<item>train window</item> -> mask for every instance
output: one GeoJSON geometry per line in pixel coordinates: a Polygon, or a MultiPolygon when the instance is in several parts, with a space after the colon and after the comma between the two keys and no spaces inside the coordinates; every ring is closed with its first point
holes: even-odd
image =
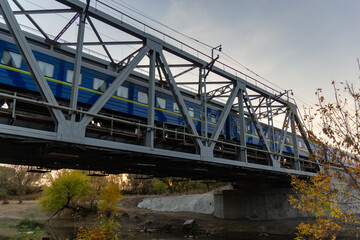
{"type": "Polygon", "coordinates": [[[54,75],[54,67],[56,67],[52,64],[46,62],[40,61],[38,61],[38,64],[40,69],[45,76],[50,77],[52,78],[54,75]]]}
{"type": "Polygon", "coordinates": [[[302,140],[298,140],[298,147],[302,149],[305,149],[305,145],[303,141],[302,140]]]}
{"type": "Polygon", "coordinates": [[[173,112],[178,113],[180,113],[179,107],[178,107],[177,103],[174,102],[173,105],[173,112]]]}
{"type": "Polygon", "coordinates": [[[127,87],[121,86],[117,89],[116,95],[123,98],[128,98],[129,89],[127,87]]]}
{"type": "Polygon", "coordinates": [[[189,107],[188,109],[190,117],[194,117],[195,114],[194,109],[193,107],[189,107]]]}
{"type": "MultiPolygon", "coordinates": [[[[66,77],[66,82],[72,83],[73,81],[73,71],[71,70],[67,70],[66,77]]],[[[82,83],[82,73],[80,73],[80,78],[79,85],[83,84],[82,83]]]]}
{"type": "Polygon", "coordinates": [[[290,145],[291,145],[291,137],[286,137],[286,141],[285,144],[290,145]]]}
{"type": "Polygon", "coordinates": [[[212,123],[216,123],[216,115],[215,114],[211,114],[210,117],[210,122],[212,123]]]}
{"type": "Polygon", "coordinates": [[[166,100],[162,98],[158,97],[156,97],[156,106],[157,108],[166,109],[166,100]]]}
{"type": "Polygon", "coordinates": [[[248,124],[246,126],[246,133],[251,133],[251,126],[252,125],[248,124]]]}
{"type": "Polygon", "coordinates": [[[4,50],[2,56],[1,63],[7,65],[11,67],[20,68],[21,66],[22,60],[22,56],[20,54],[6,50],[4,50]]]}
{"type": "Polygon", "coordinates": [[[263,127],[263,133],[265,137],[265,139],[269,139],[269,135],[268,137],[269,133],[268,135],[268,129],[264,129],[263,127]]]}
{"type": "Polygon", "coordinates": [[[145,104],[148,104],[148,98],[147,93],[139,91],[138,92],[138,102],[145,104]]]}
{"type": "Polygon", "coordinates": [[[107,88],[106,81],[101,79],[95,78],[93,80],[93,89],[101,92],[105,92],[106,88],[107,88]]]}

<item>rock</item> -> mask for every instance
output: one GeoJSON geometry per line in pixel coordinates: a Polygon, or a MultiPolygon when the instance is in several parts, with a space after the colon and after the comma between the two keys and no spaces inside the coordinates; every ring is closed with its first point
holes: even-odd
{"type": "Polygon", "coordinates": [[[188,235],[190,234],[188,233],[194,233],[195,231],[195,229],[196,223],[194,219],[190,219],[186,221],[185,222],[183,225],[183,232],[188,235]]]}
{"type": "Polygon", "coordinates": [[[156,231],[156,229],[146,229],[146,232],[151,233],[157,232],[156,231]]]}
{"type": "Polygon", "coordinates": [[[270,235],[266,233],[260,233],[259,236],[262,237],[268,237],[270,235]]]}
{"type": "Polygon", "coordinates": [[[185,226],[189,226],[190,224],[191,228],[195,223],[195,220],[193,219],[192,219],[185,221],[186,222],[182,225],[185,227],[185,226]]]}

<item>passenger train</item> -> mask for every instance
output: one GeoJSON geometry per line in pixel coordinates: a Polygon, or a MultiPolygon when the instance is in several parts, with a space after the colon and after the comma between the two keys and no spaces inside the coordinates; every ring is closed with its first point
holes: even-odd
{"type": "MultiPolygon", "coordinates": [[[[48,83],[56,98],[67,101],[70,99],[74,64],[74,50],[67,47],[55,47],[48,44],[40,37],[31,35],[27,37],[40,68],[43,72],[48,83]]],[[[0,35],[0,89],[13,89],[19,92],[39,92],[18,49],[6,29],[2,28],[0,35]]],[[[104,107],[113,113],[145,120],[147,117],[148,105],[147,86],[146,77],[134,72],[118,89],[104,107]]],[[[78,97],[78,103],[84,106],[91,106],[113,81],[118,74],[114,66],[104,60],[84,53],[78,97]]],[[[176,126],[185,126],[183,118],[170,90],[157,84],[156,90],[155,121],[176,126]]],[[[184,89],[181,89],[187,107],[197,130],[201,132],[200,103],[196,98],[196,94],[184,89]]],[[[239,124],[235,112],[230,113],[222,130],[222,136],[225,140],[240,142],[239,132],[244,130],[238,128],[239,124]]],[[[208,134],[212,133],[220,116],[222,106],[220,102],[210,101],[207,108],[208,134]]],[[[247,119],[246,124],[246,141],[249,146],[260,147],[260,142],[252,122],[247,119]]],[[[305,158],[309,155],[303,140],[299,137],[298,143],[300,156],[305,158]]],[[[294,154],[289,133],[283,151],[287,154],[294,154]]],[[[279,129],[275,129],[276,141],[278,140],[280,133],[279,129]]],[[[262,125],[264,132],[268,133],[268,126],[262,125]]]]}

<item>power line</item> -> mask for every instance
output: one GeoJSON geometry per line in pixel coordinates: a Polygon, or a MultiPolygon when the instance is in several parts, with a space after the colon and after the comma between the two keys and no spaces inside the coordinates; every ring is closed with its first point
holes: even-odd
{"type": "MultiPolygon", "coordinates": [[[[113,10],[118,14],[124,15],[137,22],[148,27],[157,32],[164,34],[148,23],[144,24],[143,20],[139,20],[136,15],[140,16],[169,30],[203,47],[208,50],[213,49],[213,47],[206,43],[194,38],[175,29],[155,19],[131,5],[121,0],[96,0],[96,8],[98,2],[104,6],[113,10]],[[117,4],[118,8],[125,9],[135,14],[135,17],[133,14],[127,13],[126,14],[122,11],[120,11],[112,6],[117,4]]],[[[257,78],[260,79],[282,91],[285,91],[285,89],[278,85],[265,78],[251,69],[242,64],[238,61],[229,55],[222,51],[221,54],[224,57],[225,61],[228,61],[237,66],[240,67],[253,75],[257,78]]],[[[311,105],[313,104],[297,95],[294,97],[307,105],[311,105]]],[[[44,9],[43,7],[30,1],[31,0],[24,0],[40,8],[44,9]]],[[[105,34],[101,33],[99,34],[110,39],[115,40],[115,39],[105,34]]],[[[56,14],[62,18],[69,19],[62,15],[56,14]]],[[[226,64],[219,62],[221,64],[228,67],[226,64]]],[[[200,53],[202,53],[195,49],[194,50],[200,53]]],[[[242,71],[238,73],[243,74],[242,71]]],[[[254,77],[253,80],[257,81],[254,77]]],[[[126,46],[132,48],[132,46],[126,46]]],[[[205,53],[204,56],[208,56],[205,53]]],[[[178,41],[179,42],[182,44],[182,42],[178,41]]],[[[237,71],[239,70],[233,69],[237,71]]],[[[247,76],[246,74],[243,76],[247,76]]]]}

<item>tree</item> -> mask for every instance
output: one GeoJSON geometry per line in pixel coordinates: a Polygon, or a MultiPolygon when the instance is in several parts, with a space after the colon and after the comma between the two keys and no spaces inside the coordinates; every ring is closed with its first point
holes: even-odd
{"type": "Polygon", "coordinates": [[[321,89],[317,89],[318,103],[314,109],[309,109],[304,117],[309,129],[308,131],[309,139],[313,144],[315,152],[309,159],[318,162],[321,166],[321,172],[317,176],[306,179],[301,179],[296,177],[292,177],[292,184],[296,193],[291,197],[290,202],[294,207],[306,213],[311,213],[315,218],[315,222],[302,223],[298,226],[297,239],[335,239],[338,233],[341,231],[352,229],[355,236],[359,234],[356,229],[359,224],[359,216],[355,214],[359,207],[357,203],[360,199],[360,178],[359,180],[360,167],[360,91],[355,89],[353,85],[347,82],[340,84],[340,88],[333,82],[335,101],[327,101],[321,89]]]}
{"type": "Polygon", "coordinates": [[[55,179],[53,179],[50,186],[45,186],[43,189],[43,196],[39,199],[39,203],[42,208],[47,211],[53,213],[49,220],[55,216],[60,214],[64,209],[71,209],[75,211],[79,210],[80,208],[84,208],[85,199],[89,198],[92,188],[89,177],[78,171],[64,171],[58,175],[55,179]]]}
{"type": "Polygon", "coordinates": [[[11,185],[12,178],[14,174],[14,169],[8,167],[2,166],[0,166],[0,195],[3,199],[3,204],[5,204],[9,203],[7,199],[11,185]]]}
{"type": "Polygon", "coordinates": [[[115,218],[116,213],[118,212],[117,205],[118,201],[121,197],[119,186],[115,184],[111,184],[104,187],[101,192],[99,198],[101,200],[99,204],[99,209],[106,214],[104,215],[100,215],[99,219],[99,223],[89,228],[80,228],[76,240],[111,240],[117,239],[116,231],[119,225],[115,218]]]}
{"type": "Polygon", "coordinates": [[[27,172],[27,167],[26,167],[19,165],[11,165],[14,170],[14,174],[12,178],[13,183],[19,198],[18,197],[20,205],[22,202],[22,197],[25,193],[27,189],[35,184],[38,184],[40,179],[42,178],[43,174],[39,173],[33,173],[27,172]]]}
{"type": "Polygon", "coordinates": [[[119,188],[118,186],[114,184],[107,185],[109,186],[104,187],[100,194],[99,198],[101,201],[98,205],[100,210],[106,213],[106,216],[109,217],[113,215],[117,212],[117,207],[118,201],[121,197],[121,193],[119,188]]]}

